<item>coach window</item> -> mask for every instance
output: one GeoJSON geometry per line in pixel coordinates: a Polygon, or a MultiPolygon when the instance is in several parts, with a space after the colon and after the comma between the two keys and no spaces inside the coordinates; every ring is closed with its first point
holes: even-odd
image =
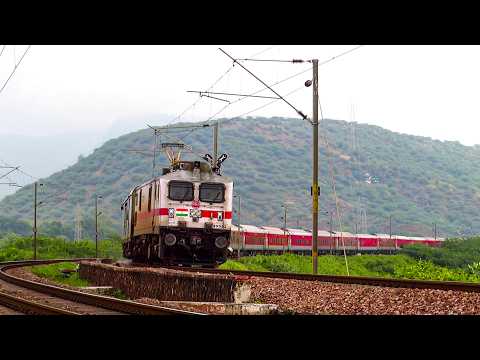
{"type": "Polygon", "coordinates": [[[224,202],[225,185],[221,183],[201,183],[199,190],[199,197],[200,201],[212,203],[220,203],[224,202]]]}
{"type": "Polygon", "coordinates": [[[168,193],[168,198],[172,200],[179,201],[192,201],[194,197],[194,188],[193,183],[184,181],[177,181],[173,180],[169,182],[168,193]]]}

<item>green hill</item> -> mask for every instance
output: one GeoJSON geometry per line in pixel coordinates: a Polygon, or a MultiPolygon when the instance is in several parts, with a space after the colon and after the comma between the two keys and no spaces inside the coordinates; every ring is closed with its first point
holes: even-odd
{"type": "MultiPolygon", "coordinates": [[[[327,137],[330,147],[328,151],[322,138],[320,146],[320,159],[321,211],[330,211],[335,208],[328,161],[331,160],[345,230],[362,232],[367,224],[368,232],[388,232],[388,219],[391,214],[393,233],[414,235],[432,235],[432,224],[436,223],[439,236],[471,235],[480,233],[480,146],[468,147],[456,142],[443,142],[428,138],[395,133],[375,126],[332,120],[323,120],[319,131],[327,137]],[[366,221],[361,218],[361,207],[366,211],[366,221]]],[[[223,173],[234,178],[236,193],[240,194],[242,202],[241,221],[249,224],[281,226],[283,213],[281,205],[284,201],[290,202],[287,218],[289,227],[310,227],[311,143],[311,125],[298,119],[271,118],[249,118],[245,119],[223,119],[220,131],[220,151],[231,155],[224,163],[223,173]]],[[[81,158],[76,164],[45,179],[38,198],[46,203],[38,208],[39,231],[55,231],[69,237],[73,236],[76,207],[81,209],[84,221],[83,230],[86,235],[93,236],[93,219],[94,193],[102,194],[103,198],[99,204],[102,211],[101,222],[104,231],[120,230],[120,204],[133,186],[150,178],[152,173],[152,158],[143,153],[128,151],[134,149],[153,149],[153,131],[145,129],[110,140],[87,157],[81,158]]],[[[0,231],[8,231],[7,217],[19,229],[18,221],[32,221],[33,186],[29,185],[5,198],[0,204],[0,231]]],[[[185,140],[200,153],[210,152],[212,128],[204,128],[192,132],[185,140]]],[[[320,226],[326,229],[331,216],[321,213],[320,226]]],[[[161,154],[157,174],[166,163],[165,157],[161,154]]],[[[172,142],[172,138],[162,137],[161,142],[172,142]]],[[[339,228],[334,216],[334,228],[339,228]]]]}

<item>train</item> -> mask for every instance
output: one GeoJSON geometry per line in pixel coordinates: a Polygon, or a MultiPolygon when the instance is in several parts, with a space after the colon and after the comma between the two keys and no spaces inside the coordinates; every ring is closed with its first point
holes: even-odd
{"type": "Polygon", "coordinates": [[[159,263],[167,265],[199,265],[207,267],[214,267],[226,261],[230,245],[232,213],[233,182],[231,178],[221,175],[219,169],[226,157],[225,153],[214,163],[199,161],[182,161],[172,156],[170,168],[164,168],[161,176],[155,177],[133,188],[123,202],[121,208],[123,212],[123,256],[136,262],[149,263],[159,263]]]}
{"type": "MultiPolygon", "coordinates": [[[[266,226],[232,225],[233,180],[220,172],[221,166],[228,156],[224,153],[218,158],[205,153],[204,161],[180,161],[180,152],[174,149],[183,148],[183,144],[164,143],[171,167],[164,168],[161,176],[153,177],[149,180],[133,188],[121,205],[123,221],[123,256],[136,262],[176,265],[215,267],[225,262],[229,256],[248,255],[290,252],[302,254],[310,253],[312,249],[312,233],[304,229],[280,228],[266,226]]],[[[318,230],[318,252],[322,254],[343,252],[352,253],[394,253],[406,244],[423,244],[435,247],[440,246],[445,239],[439,238],[411,237],[385,234],[357,234],[318,230]]]]}
{"type": "MultiPolygon", "coordinates": [[[[234,255],[276,254],[286,252],[291,252],[301,254],[312,253],[312,233],[306,230],[290,228],[280,228],[265,226],[243,225],[231,225],[231,248],[234,255]]],[[[366,253],[394,253],[404,246],[410,244],[422,244],[433,247],[440,247],[445,238],[418,237],[384,234],[354,234],[347,232],[341,232],[318,230],[318,254],[336,254],[345,252],[349,254],[366,253]]]]}

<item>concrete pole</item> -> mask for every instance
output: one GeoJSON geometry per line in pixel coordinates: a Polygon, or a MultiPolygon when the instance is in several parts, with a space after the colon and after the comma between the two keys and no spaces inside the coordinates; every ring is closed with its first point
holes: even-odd
{"type": "Polygon", "coordinates": [[[312,252],[313,274],[317,274],[318,270],[318,194],[318,122],[318,59],[312,60],[313,66],[313,117],[312,121],[313,131],[313,168],[312,191],[313,198],[312,199],[312,252]]]}

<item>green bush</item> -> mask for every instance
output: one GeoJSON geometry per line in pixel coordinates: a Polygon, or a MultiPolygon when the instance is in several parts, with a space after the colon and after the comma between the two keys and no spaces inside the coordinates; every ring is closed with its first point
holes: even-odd
{"type": "MultiPolygon", "coordinates": [[[[347,256],[350,276],[369,276],[416,279],[451,281],[461,281],[480,282],[480,263],[476,263],[465,269],[453,269],[436,265],[430,261],[420,260],[402,254],[400,255],[375,255],[347,256]]],[[[235,260],[229,260],[220,266],[221,269],[263,271],[301,273],[312,273],[312,266],[311,257],[291,254],[281,255],[260,255],[249,257],[245,257],[235,260]]],[[[344,256],[323,255],[318,257],[318,273],[332,275],[347,275],[344,256]]]]}
{"type": "MultiPolygon", "coordinates": [[[[83,240],[76,242],[63,238],[37,237],[37,259],[72,258],[95,257],[96,253],[95,244],[92,240],[83,240]]],[[[32,237],[24,237],[12,234],[0,238],[0,261],[11,261],[33,259],[33,241],[32,237]]],[[[117,236],[110,238],[99,240],[99,257],[107,257],[117,259],[122,258],[122,240],[117,236]]]]}

